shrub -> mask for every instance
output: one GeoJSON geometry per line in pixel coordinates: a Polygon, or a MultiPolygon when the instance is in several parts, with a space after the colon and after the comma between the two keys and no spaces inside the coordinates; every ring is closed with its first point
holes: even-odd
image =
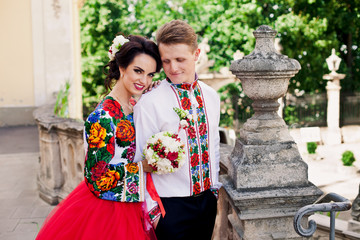
{"type": "Polygon", "coordinates": [[[317,143],[315,142],[307,142],[307,149],[309,154],[315,154],[317,147],[317,143]]]}
{"type": "Polygon", "coordinates": [[[54,114],[59,117],[66,118],[70,117],[69,116],[69,95],[70,85],[69,81],[67,81],[64,86],[60,89],[57,95],[56,102],[54,108],[54,114]]]}
{"type": "Polygon", "coordinates": [[[352,165],[355,160],[355,158],[353,152],[349,151],[345,151],[342,155],[342,159],[341,159],[343,163],[344,166],[352,166],[352,165]]]}

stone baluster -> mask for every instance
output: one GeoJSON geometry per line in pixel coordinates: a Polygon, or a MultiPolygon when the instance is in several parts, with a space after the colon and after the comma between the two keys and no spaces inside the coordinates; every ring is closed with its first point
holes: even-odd
{"type": "Polygon", "coordinates": [[[246,122],[240,132],[240,138],[236,140],[236,144],[229,158],[230,163],[227,175],[222,175],[221,180],[228,195],[231,200],[232,210],[228,216],[229,224],[232,229],[229,234],[234,239],[302,239],[293,229],[293,217],[298,209],[315,201],[322,193],[318,188],[308,181],[307,164],[303,161],[283,119],[277,113],[279,105],[277,100],[285,95],[288,87],[289,80],[302,68],[297,61],[277,52],[274,47],[274,38],[277,32],[269,27],[264,25],[258,28],[254,33],[256,44],[254,51],[250,54],[232,63],[230,69],[241,81],[245,94],[253,100],[254,115],[246,122]]]}

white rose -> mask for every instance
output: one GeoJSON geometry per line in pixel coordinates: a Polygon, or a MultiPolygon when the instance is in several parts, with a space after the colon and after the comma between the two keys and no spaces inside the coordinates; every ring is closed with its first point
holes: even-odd
{"type": "Polygon", "coordinates": [[[127,42],[129,42],[129,40],[125,38],[123,37],[125,36],[120,35],[116,37],[113,42],[117,49],[120,49],[121,46],[127,42]]]}
{"type": "Polygon", "coordinates": [[[149,150],[148,148],[145,152],[145,157],[148,161],[149,164],[151,164],[157,161],[156,160],[154,157],[154,152],[153,150],[149,148],[149,150]]]}
{"type": "Polygon", "coordinates": [[[188,126],[188,122],[185,120],[181,120],[180,123],[180,127],[183,128],[189,127],[188,126]]]}

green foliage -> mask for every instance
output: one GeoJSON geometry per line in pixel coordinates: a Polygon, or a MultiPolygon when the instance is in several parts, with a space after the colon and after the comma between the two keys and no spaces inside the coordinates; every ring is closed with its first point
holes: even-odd
{"type": "MultiPolygon", "coordinates": [[[[295,14],[306,16],[310,18],[322,20],[322,19],[327,21],[325,32],[321,36],[321,40],[326,41],[330,41],[326,48],[327,55],[330,55],[330,48],[335,48],[337,52],[340,52],[340,56],[343,60],[338,71],[342,73],[346,73],[346,78],[341,81],[342,90],[347,91],[360,91],[360,54],[359,50],[360,42],[360,26],[359,22],[360,18],[360,0],[350,1],[324,0],[309,1],[307,0],[297,0],[294,5],[293,10],[295,14]]],[[[329,70],[325,69],[327,74],[329,70]]]]}
{"type": "Polygon", "coordinates": [[[99,100],[99,96],[104,92],[104,79],[103,68],[109,61],[107,53],[112,41],[117,33],[121,32],[124,34],[128,34],[132,32],[132,28],[127,25],[129,12],[128,9],[128,5],[126,1],[107,0],[86,0],[80,11],[81,38],[82,56],[82,75],[84,92],[83,96],[84,110],[84,116],[87,116],[99,100]]]}
{"type": "Polygon", "coordinates": [[[309,154],[315,154],[317,147],[317,143],[315,142],[307,142],[307,150],[309,154]]]}
{"type": "Polygon", "coordinates": [[[54,114],[60,117],[65,118],[69,117],[69,93],[70,85],[69,81],[67,81],[64,86],[60,89],[57,95],[57,96],[54,108],[54,114]]]}
{"type": "Polygon", "coordinates": [[[304,126],[321,126],[326,120],[326,114],[327,114],[326,110],[327,102],[325,94],[305,94],[297,97],[292,96],[285,100],[286,101],[286,105],[284,109],[284,120],[291,128],[295,127],[304,126]]]}
{"type": "Polygon", "coordinates": [[[291,126],[291,127],[295,125],[296,126],[299,122],[299,117],[297,116],[296,107],[297,106],[289,105],[284,108],[284,121],[285,121],[287,125],[291,126]]]}
{"type": "Polygon", "coordinates": [[[345,151],[342,155],[341,161],[342,160],[344,166],[352,166],[353,164],[354,161],[355,163],[355,158],[353,152],[351,151],[345,151]]]}
{"type": "MultiPolygon", "coordinates": [[[[129,0],[125,1],[109,0],[86,0],[80,12],[82,55],[82,68],[84,93],[83,100],[85,106],[84,115],[88,113],[87,108],[92,109],[99,100],[99,96],[103,93],[103,67],[108,63],[107,52],[112,40],[117,33],[142,35],[154,40],[156,30],[163,24],[173,19],[182,19],[188,22],[195,30],[199,37],[199,42],[205,37],[209,39],[210,50],[208,58],[216,61],[211,71],[217,71],[223,67],[229,67],[233,58],[233,54],[238,50],[248,54],[254,49],[255,39],[252,33],[259,26],[265,24],[278,31],[277,35],[283,48],[282,53],[298,60],[303,68],[290,80],[289,91],[304,90],[308,93],[325,92],[326,81],[321,79],[324,74],[329,73],[325,60],[331,53],[331,49],[335,48],[343,60],[340,66],[339,73],[346,73],[347,77],[340,82],[343,90],[360,90],[360,54],[358,48],[360,44],[359,23],[359,16],[360,1],[312,0],[265,0],[261,1],[251,0],[161,0],[156,1],[144,0],[129,0]]],[[[225,93],[229,102],[223,104],[226,108],[221,120],[223,124],[229,126],[234,125],[234,115],[237,110],[229,94],[225,93]]],[[[154,80],[164,78],[164,72],[157,75],[154,80]]],[[[240,113],[245,111],[251,112],[250,108],[240,108],[240,113]]],[[[296,121],[296,116],[288,121],[296,121]]]]}
{"type": "Polygon", "coordinates": [[[244,93],[240,82],[234,82],[236,83],[231,83],[224,86],[219,89],[218,92],[220,96],[221,104],[220,126],[225,127],[233,127],[238,128],[239,121],[244,123],[248,117],[249,119],[253,113],[251,106],[252,101],[244,93]]]}

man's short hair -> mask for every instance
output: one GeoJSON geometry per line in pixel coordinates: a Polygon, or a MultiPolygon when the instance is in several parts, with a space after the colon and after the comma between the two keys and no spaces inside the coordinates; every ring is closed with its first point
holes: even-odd
{"type": "Polygon", "coordinates": [[[157,31],[156,35],[156,39],[158,46],[162,43],[165,44],[177,44],[181,43],[190,46],[192,51],[194,51],[198,48],[197,37],[197,36],[193,28],[187,23],[181,20],[173,20],[165,24],[157,31]]]}

